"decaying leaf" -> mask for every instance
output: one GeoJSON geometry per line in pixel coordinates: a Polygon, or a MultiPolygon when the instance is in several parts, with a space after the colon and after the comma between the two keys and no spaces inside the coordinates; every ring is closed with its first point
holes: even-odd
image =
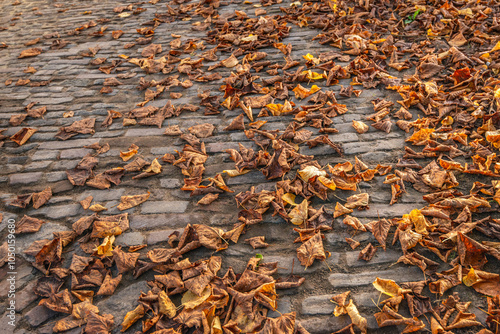
{"type": "Polygon", "coordinates": [[[10,139],[20,146],[27,142],[30,137],[36,132],[39,130],[32,128],[22,128],[22,129],[17,132],[17,133],[10,137],[10,139]]]}
{"type": "Polygon", "coordinates": [[[324,250],[321,235],[320,233],[316,233],[315,235],[300,246],[297,250],[297,256],[302,265],[304,265],[306,268],[312,265],[315,259],[322,261],[326,259],[326,254],[324,250]]]}
{"type": "Polygon", "coordinates": [[[146,194],[127,196],[121,196],[120,203],[117,207],[118,209],[122,211],[136,206],[141,204],[146,201],[149,197],[151,192],[147,192],[146,194]]]}

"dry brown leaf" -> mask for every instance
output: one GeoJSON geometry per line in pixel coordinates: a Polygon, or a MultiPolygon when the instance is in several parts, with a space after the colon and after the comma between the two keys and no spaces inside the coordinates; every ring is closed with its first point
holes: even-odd
{"type": "Polygon", "coordinates": [[[125,196],[121,196],[120,203],[117,207],[118,209],[122,211],[136,206],[141,204],[146,201],[149,197],[150,196],[150,192],[149,191],[145,194],[139,195],[125,196]]]}
{"type": "Polygon", "coordinates": [[[17,132],[17,133],[10,137],[10,139],[20,146],[27,142],[27,141],[34,133],[38,131],[37,129],[31,128],[22,128],[22,129],[17,132]]]}

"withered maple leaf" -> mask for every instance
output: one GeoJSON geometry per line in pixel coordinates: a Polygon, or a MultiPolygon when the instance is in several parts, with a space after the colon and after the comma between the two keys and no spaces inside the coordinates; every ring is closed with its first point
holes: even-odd
{"type": "Polygon", "coordinates": [[[322,261],[326,259],[326,254],[324,250],[323,245],[321,234],[318,232],[311,238],[302,244],[297,250],[297,256],[302,265],[304,265],[306,268],[312,265],[315,259],[322,261]]]}
{"type": "Polygon", "coordinates": [[[39,231],[41,227],[41,226],[46,222],[39,219],[25,215],[17,222],[16,221],[15,229],[15,233],[18,234],[27,233],[31,233],[39,231]]]}
{"type": "Polygon", "coordinates": [[[20,146],[27,142],[27,141],[34,133],[38,131],[37,129],[31,128],[22,128],[22,129],[17,132],[17,133],[10,137],[10,139],[20,146]]]}
{"type": "Polygon", "coordinates": [[[150,192],[149,191],[145,194],[128,196],[121,196],[120,202],[121,203],[117,206],[118,210],[122,211],[136,206],[141,204],[147,200],[150,196],[150,192]]]}
{"type": "Polygon", "coordinates": [[[33,57],[38,55],[42,53],[42,49],[40,48],[31,48],[29,49],[23,50],[18,57],[19,58],[33,57]]]}
{"type": "Polygon", "coordinates": [[[366,229],[370,231],[381,245],[382,245],[383,249],[386,250],[386,241],[391,225],[392,227],[391,223],[386,219],[384,218],[377,221],[373,221],[368,223],[364,225],[366,229]]]}

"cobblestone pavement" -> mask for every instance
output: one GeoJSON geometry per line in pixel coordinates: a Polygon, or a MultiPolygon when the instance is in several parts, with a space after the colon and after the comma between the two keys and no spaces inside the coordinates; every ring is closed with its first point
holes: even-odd
{"type": "MultiPolygon", "coordinates": [[[[109,210],[104,214],[118,214],[119,196],[151,192],[151,197],[142,205],[129,209],[130,229],[115,239],[118,245],[164,245],[172,231],[180,231],[189,223],[202,223],[227,229],[237,220],[238,210],[233,196],[223,194],[209,206],[201,206],[182,189],[183,176],[177,167],[165,163],[161,175],[138,180],[125,177],[120,185],[102,190],[86,187],[75,187],[67,180],[66,170],[74,168],[82,158],[93,150],[83,147],[97,142],[101,145],[108,143],[111,149],[99,157],[98,171],[124,165],[119,155],[132,144],[139,146],[139,153],[149,161],[180,149],[186,144],[180,138],[163,135],[166,126],[179,125],[182,130],[200,123],[210,123],[216,126],[214,136],[204,139],[208,154],[205,175],[212,176],[225,169],[235,169],[225,149],[238,147],[238,141],[249,147],[257,147],[241,132],[230,132],[223,130],[242,110],[223,110],[220,114],[204,116],[202,112],[184,112],[180,116],[166,119],[161,128],[139,125],[124,127],[119,119],[108,128],[100,126],[110,111],[128,112],[144,99],[144,92],[137,89],[140,78],[162,80],[165,74],[146,74],[142,69],[118,56],[139,57],[145,45],[136,44],[125,50],[126,43],[137,43],[137,29],[148,26],[158,13],[165,13],[167,1],[139,4],[145,11],[122,19],[113,10],[117,5],[132,5],[132,1],[89,0],[85,1],[68,0],[64,1],[29,0],[1,1],[0,38],[8,47],[0,49],[0,70],[2,81],[13,80],[9,85],[0,84],[0,128],[5,129],[4,135],[11,136],[24,127],[36,128],[37,132],[21,147],[8,140],[1,149],[0,187],[4,223],[8,218],[20,219],[24,213],[47,221],[37,233],[17,236],[18,254],[35,240],[51,237],[52,232],[70,230],[73,222],[87,213],[78,202],[90,195],[109,210]],[[16,195],[42,190],[47,186],[52,187],[53,197],[39,210],[14,208],[8,204],[16,195]],[[81,134],[64,141],[54,138],[59,128],[90,116],[96,118],[95,134],[81,134]],[[11,115],[20,113],[33,101],[48,109],[43,118],[26,120],[21,126],[8,126],[11,115]],[[120,70],[106,75],[81,54],[96,46],[100,48],[96,56],[123,62],[118,65],[120,70]],[[106,94],[100,93],[105,79],[124,73],[135,73],[134,77],[117,79],[123,84],[106,94]],[[42,47],[43,52],[37,57],[18,59],[20,52],[31,47],[42,47]],[[94,20],[97,25],[76,35],[66,34],[94,20]],[[104,26],[108,27],[103,37],[89,36],[104,26]],[[119,39],[113,39],[110,32],[118,30],[125,32],[119,39]],[[41,41],[33,46],[23,44],[38,37],[41,41]],[[27,86],[15,84],[22,79],[32,80],[27,86]],[[29,84],[50,81],[47,85],[37,87],[29,84]],[[74,111],[74,117],[64,118],[63,113],[74,111]],[[24,73],[28,66],[35,68],[35,73],[24,73]],[[68,45],[57,48],[61,42],[68,45]]],[[[424,279],[422,272],[415,267],[395,263],[401,254],[396,247],[389,246],[386,252],[379,250],[371,262],[358,261],[359,250],[353,251],[343,239],[351,236],[340,218],[335,220],[333,231],[326,233],[325,249],[332,253],[331,257],[304,270],[298,263],[290,226],[277,216],[266,215],[263,222],[250,228],[244,238],[265,235],[270,247],[259,251],[267,261],[278,261],[280,274],[298,273],[307,279],[300,288],[281,291],[277,310],[282,313],[295,311],[303,326],[312,333],[327,333],[340,329],[349,323],[349,318],[332,316],[334,305],[329,300],[332,295],[349,290],[363,315],[367,316],[369,332],[388,333],[394,329],[379,329],[371,314],[378,312],[374,302],[380,297],[371,285],[376,276],[400,281],[424,279]]],[[[328,136],[333,142],[342,144],[346,156],[341,158],[328,146],[301,149],[301,153],[314,155],[321,164],[334,164],[358,157],[370,165],[396,163],[403,153],[405,133],[397,128],[388,134],[373,129],[360,135],[352,128],[352,120],[362,120],[373,111],[372,100],[382,97],[396,102],[395,93],[375,88],[363,90],[359,97],[337,98],[348,107],[348,112],[332,119],[339,132],[328,136]]],[[[17,311],[21,316],[14,333],[51,333],[54,321],[63,317],[37,304],[40,298],[30,292],[39,273],[20,256],[17,262],[17,311]]],[[[361,184],[362,190],[370,195],[370,209],[353,213],[365,223],[376,218],[393,218],[425,205],[420,194],[410,188],[397,204],[390,206],[391,187],[383,183],[384,177],[376,177],[372,181],[361,184]]],[[[113,296],[96,298],[101,313],[112,313],[119,324],[125,313],[135,307],[139,291],[147,291],[146,280],[152,278],[149,274],[135,281],[131,276],[124,279],[113,296]]],[[[163,107],[170,99],[174,105],[199,104],[198,93],[207,90],[217,92],[222,80],[201,83],[196,81],[191,88],[174,87],[146,105],[163,107]],[[176,100],[168,97],[171,92],[183,94],[176,100]]],[[[294,25],[284,43],[293,43],[292,59],[301,59],[305,53],[317,54],[334,48],[311,40],[319,31],[294,25]]],[[[206,31],[192,30],[192,20],[161,24],[155,31],[153,42],[167,50],[173,34],[180,34],[182,40],[206,38],[206,31]]],[[[247,191],[254,185],[257,189],[274,189],[275,182],[267,181],[260,171],[255,170],[247,174],[229,179],[226,184],[236,193],[247,191]]],[[[230,265],[239,273],[243,270],[248,259],[256,253],[247,243],[239,242],[220,253],[226,268],[230,265]]],[[[222,17],[240,9],[253,18],[255,9],[251,4],[226,3],[218,9],[222,17]]],[[[290,116],[265,117],[266,129],[286,129],[290,116]]],[[[6,267],[0,269],[0,298],[7,299],[6,267]]],[[[350,192],[338,191],[324,202],[327,208],[334,209],[337,196],[346,198],[350,192]]],[[[289,6],[289,2],[263,7],[269,15],[280,14],[280,6],[289,6]]],[[[261,49],[269,53],[267,60],[282,61],[282,55],[274,49],[261,49]]],[[[375,240],[371,234],[366,233],[356,238],[364,245],[375,240]]],[[[350,81],[342,79],[339,84],[328,88],[337,92],[350,81]]],[[[215,72],[227,78],[230,69],[218,68],[215,72]]],[[[472,309],[483,323],[486,315],[477,309],[472,309]]],[[[212,254],[198,249],[195,255],[202,257],[212,254]]],[[[1,303],[0,313],[6,313],[6,303],[1,303]]],[[[478,305],[486,308],[484,300],[478,300],[478,305]]],[[[2,324],[1,333],[10,333],[2,324]]],[[[68,332],[78,334],[78,328],[68,332]]],[[[6,234],[5,223],[0,226],[6,234]]],[[[270,75],[260,72],[262,78],[270,75]]],[[[318,129],[310,128],[316,135],[318,129]]]]}

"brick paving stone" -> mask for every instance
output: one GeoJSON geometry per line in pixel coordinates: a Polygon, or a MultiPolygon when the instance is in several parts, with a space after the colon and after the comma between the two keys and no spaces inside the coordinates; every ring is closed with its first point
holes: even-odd
{"type": "Polygon", "coordinates": [[[37,282],[36,280],[33,280],[30,282],[23,288],[18,292],[16,294],[16,311],[19,312],[23,311],[24,309],[36,300],[38,299],[38,295],[36,295],[33,291],[34,288],[37,282]]]}
{"type": "Polygon", "coordinates": [[[26,165],[24,169],[24,171],[35,171],[45,169],[53,162],[51,161],[37,161],[26,165]]]}
{"type": "Polygon", "coordinates": [[[410,213],[415,208],[415,204],[406,204],[398,203],[391,206],[386,204],[371,204],[369,210],[357,211],[353,212],[352,215],[359,218],[373,218],[384,217],[389,218],[400,217],[404,214],[410,213]]]}
{"type": "Polygon", "coordinates": [[[388,162],[392,162],[394,161],[390,161],[395,159],[394,154],[386,152],[369,152],[367,153],[361,154],[359,158],[362,159],[363,162],[368,163],[378,163],[387,164],[388,162]]]}
{"type": "Polygon", "coordinates": [[[116,237],[115,242],[118,245],[130,246],[135,245],[140,245],[144,243],[145,239],[144,235],[142,233],[138,232],[126,232],[116,237]]]}
{"type": "MultiPolygon", "coordinates": [[[[289,313],[292,311],[292,301],[290,297],[282,297],[278,299],[277,303],[277,307],[276,311],[270,310],[268,313],[268,317],[272,318],[276,318],[282,315],[282,314],[289,313]]],[[[279,291],[278,293],[282,292],[278,290],[279,291]]]]}
{"type": "Polygon", "coordinates": [[[160,180],[160,185],[162,188],[173,189],[177,189],[183,185],[179,179],[168,178],[164,178],[160,180]]]}
{"type": "Polygon", "coordinates": [[[387,279],[391,279],[400,282],[408,281],[408,277],[415,281],[421,278],[423,279],[423,273],[417,268],[409,268],[401,265],[401,267],[386,270],[374,271],[370,271],[358,273],[334,273],[329,275],[328,280],[334,288],[351,288],[359,286],[372,284],[376,277],[387,279]]]}
{"type": "Polygon", "coordinates": [[[4,149],[6,153],[12,154],[16,154],[25,153],[39,146],[39,143],[33,143],[29,141],[28,142],[21,146],[17,147],[5,147],[4,149]]]}
{"type": "Polygon", "coordinates": [[[171,229],[164,229],[156,231],[153,231],[146,234],[146,243],[149,245],[153,245],[162,242],[167,242],[168,240],[169,235],[170,235],[176,231],[178,231],[181,235],[184,229],[180,228],[181,229],[175,229],[169,230],[171,229]]]}
{"type": "Polygon", "coordinates": [[[248,184],[261,183],[266,181],[266,179],[264,175],[260,171],[256,170],[257,171],[251,171],[245,174],[234,177],[228,179],[226,183],[229,187],[231,185],[248,184]]]}
{"type": "Polygon", "coordinates": [[[335,306],[330,300],[333,295],[329,294],[325,295],[312,296],[307,298],[302,301],[301,314],[306,315],[323,315],[332,314],[335,306]]]}
{"type": "MultiPolygon", "coordinates": [[[[291,252],[292,254],[287,256],[269,255],[268,251],[271,249],[269,248],[258,251],[264,256],[266,262],[278,262],[279,265],[277,273],[284,275],[290,275],[292,272],[292,267],[294,273],[300,272],[300,275],[311,274],[319,270],[327,269],[326,264],[316,261],[313,264],[313,265],[304,270],[299,261],[296,255],[296,251],[291,252]]],[[[337,264],[339,255],[334,253],[331,257],[326,260],[331,264],[336,262],[337,264]]]]}
{"type": "Polygon", "coordinates": [[[86,139],[70,139],[65,141],[61,141],[57,140],[58,141],[45,142],[40,144],[39,149],[56,150],[72,148],[80,148],[84,146],[94,144],[92,143],[99,142],[99,140],[97,139],[90,138],[86,139]]]}
{"type": "Polygon", "coordinates": [[[21,166],[23,165],[14,164],[10,164],[5,166],[4,167],[1,171],[0,169],[0,174],[4,175],[9,174],[15,173],[21,171],[23,167],[21,166]]]}
{"type": "MultiPolygon", "coordinates": [[[[19,258],[18,257],[16,265],[16,283],[15,281],[17,291],[25,285],[26,283],[34,278],[33,269],[30,264],[26,263],[23,259],[19,258]]],[[[0,277],[2,281],[0,283],[0,298],[6,298],[8,294],[9,290],[10,282],[6,280],[10,274],[8,274],[9,270],[5,266],[0,272],[0,277]]]]}
{"type": "Polygon", "coordinates": [[[55,194],[71,190],[75,187],[67,180],[62,180],[51,184],[51,188],[54,195],[55,194]]]}
{"type": "Polygon", "coordinates": [[[39,214],[52,219],[59,219],[69,217],[73,217],[84,212],[80,204],[65,204],[63,205],[58,205],[44,206],[37,210],[30,211],[29,214],[39,214]]]}
{"type": "Polygon", "coordinates": [[[59,157],[61,159],[80,159],[90,153],[93,153],[93,149],[79,148],[78,149],[74,149],[62,150],[59,157]]]}
{"type": "Polygon", "coordinates": [[[165,131],[164,129],[154,128],[134,128],[127,130],[124,136],[127,137],[141,137],[158,136],[162,136],[165,131]]]}
{"type": "Polygon", "coordinates": [[[68,179],[67,178],[67,176],[66,172],[50,172],[45,174],[48,182],[55,182],[68,179]]]}
{"type": "Polygon", "coordinates": [[[8,157],[7,159],[7,163],[10,164],[24,164],[28,161],[29,157],[25,156],[16,156],[14,157],[8,157]]]}
{"type": "MultiPolygon", "coordinates": [[[[358,259],[359,251],[346,252],[346,261],[348,266],[353,267],[358,267],[362,266],[380,264],[391,263],[395,263],[402,255],[400,251],[396,251],[388,248],[385,252],[382,248],[376,250],[376,252],[374,257],[368,262],[358,259]]],[[[375,241],[374,245],[376,246],[379,244],[375,241]]]]}
{"type": "Polygon", "coordinates": [[[199,222],[203,219],[203,215],[196,213],[188,213],[184,214],[171,214],[149,215],[134,215],[130,217],[130,227],[136,230],[148,230],[155,229],[160,227],[168,229],[183,227],[189,223],[191,224],[199,222]]]}
{"type": "Polygon", "coordinates": [[[188,201],[148,201],[141,205],[141,213],[146,214],[151,214],[172,213],[184,213],[186,210],[190,202],[188,201]]]}
{"type": "Polygon", "coordinates": [[[224,152],[228,149],[234,149],[238,150],[238,144],[233,142],[226,142],[220,143],[210,143],[206,145],[207,154],[208,153],[215,153],[224,152]]]}
{"type": "MultiPolygon", "coordinates": [[[[47,221],[45,222],[37,233],[23,234],[16,236],[16,253],[22,256],[28,258],[23,253],[34,241],[44,239],[53,239],[53,232],[62,231],[69,231],[71,228],[63,224],[59,224],[51,222],[50,220],[46,220],[42,217],[34,212],[30,212],[25,214],[47,221]]],[[[72,222],[77,220],[73,218],[72,222]]],[[[27,267],[31,270],[31,266],[27,267]]]]}
{"type": "Polygon", "coordinates": [[[29,172],[31,173],[27,173],[11,174],[9,177],[9,181],[10,185],[20,185],[33,184],[38,182],[42,177],[43,173],[41,172],[29,172]]]}
{"type": "Polygon", "coordinates": [[[28,322],[31,326],[37,326],[41,324],[52,317],[58,314],[58,312],[53,311],[49,309],[42,305],[37,305],[39,306],[36,306],[25,314],[24,317],[28,322]]]}
{"type": "Polygon", "coordinates": [[[53,165],[52,166],[52,170],[61,170],[66,171],[66,170],[75,168],[78,165],[79,161],[80,160],[58,160],[60,161],[55,161],[53,165]]]}
{"type": "Polygon", "coordinates": [[[175,154],[175,150],[182,150],[182,148],[180,147],[166,146],[164,147],[154,147],[150,149],[151,154],[158,155],[163,155],[167,153],[174,154],[175,154]]]}
{"type": "Polygon", "coordinates": [[[39,150],[32,155],[31,159],[35,161],[42,160],[53,160],[57,158],[59,154],[59,152],[58,151],[44,150],[39,150]]]}
{"type": "MultiPolygon", "coordinates": [[[[6,205],[19,193],[51,187],[55,196],[39,210],[5,207],[18,218],[25,213],[48,221],[37,233],[18,236],[16,245],[20,251],[36,240],[53,238],[54,231],[67,231],[78,218],[92,212],[83,210],[78,202],[89,195],[109,209],[100,216],[121,213],[116,207],[121,196],[151,191],[151,199],[129,210],[130,229],[117,237],[116,244],[127,245],[145,243],[162,247],[173,230],[182,231],[187,224],[203,223],[229,230],[237,220],[239,210],[234,202],[234,195],[248,190],[253,186],[257,190],[274,190],[276,180],[269,182],[258,169],[236,178],[223,177],[235,194],[221,194],[219,200],[206,207],[193,205],[201,196],[191,197],[189,192],[180,190],[184,177],[178,167],[163,163],[162,175],[134,181],[129,173],[123,176],[122,183],[104,191],[85,186],[73,186],[67,179],[65,171],[73,168],[84,155],[95,152],[82,147],[96,142],[110,144],[111,150],[98,156],[99,161],[94,173],[125,165],[118,155],[132,143],[140,145],[139,154],[149,161],[164,154],[182,150],[186,142],[178,137],[168,137],[162,134],[166,126],[178,124],[183,131],[194,124],[211,123],[217,127],[213,136],[203,139],[209,156],[203,178],[211,177],[225,169],[234,169],[234,163],[225,152],[228,148],[238,149],[239,141],[248,148],[259,149],[242,131],[223,131],[242,110],[222,110],[219,115],[204,116],[202,110],[194,113],[184,111],[180,116],[166,119],[161,128],[138,125],[123,128],[122,119],[115,119],[109,129],[101,126],[109,110],[117,110],[125,115],[144,99],[144,91],[136,90],[140,78],[159,80],[162,75],[149,75],[137,66],[126,61],[119,66],[121,70],[108,75],[89,64],[90,58],[79,56],[81,52],[97,46],[101,48],[95,57],[107,57],[109,62],[121,53],[138,58],[144,45],[125,50],[122,44],[134,41],[140,24],[154,19],[163,4],[144,3],[145,12],[117,21],[113,9],[117,2],[103,1],[92,5],[92,15],[82,15],[89,3],[73,0],[60,2],[70,10],[57,13],[47,0],[21,1],[20,6],[11,6],[11,2],[0,3],[7,19],[17,12],[24,14],[4,31],[0,31],[0,39],[8,44],[10,48],[0,49],[0,58],[5,65],[0,72],[7,79],[29,78],[33,81],[51,80],[50,85],[38,87],[9,85],[0,89],[0,128],[8,129],[4,134],[11,135],[24,127],[34,127],[39,130],[21,147],[7,140],[2,148],[2,165],[0,181],[3,191],[0,198],[6,205]],[[43,53],[37,57],[17,60],[18,52],[26,41],[58,30],[71,44],[59,50],[49,50],[53,38],[42,38],[43,53]],[[54,138],[60,127],[88,117],[96,117],[95,133],[78,135],[65,141],[54,138]],[[68,37],[65,32],[102,17],[111,18],[105,36],[99,39],[89,36],[87,31],[68,37]],[[9,127],[8,122],[11,115],[24,112],[24,106],[31,102],[37,102],[48,110],[42,119],[27,118],[19,127],[9,127]],[[120,80],[124,84],[113,88],[113,94],[99,94],[105,79],[127,71],[137,73],[134,78],[120,80]],[[126,33],[118,40],[113,40],[108,31],[123,29],[126,33]],[[33,74],[21,73],[29,64],[38,71],[33,74]],[[63,119],[63,113],[73,110],[75,117],[63,119]],[[36,5],[43,16],[37,16],[31,8],[36,5]]],[[[333,272],[323,263],[317,262],[304,271],[296,256],[297,244],[291,243],[297,236],[283,219],[266,213],[263,222],[250,227],[242,239],[264,234],[271,247],[256,251],[242,241],[217,254],[224,258],[223,265],[232,265],[236,272],[244,270],[249,257],[258,252],[264,254],[265,261],[279,261],[278,274],[287,276],[292,271],[308,278],[301,288],[279,291],[278,312],[269,312],[269,316],[276,317],[281,313],[296,311],[297,317],[311,333],[327,333],[335,331],[350,323],[349,316],[335,317],[331,314],[334,305],[327,300],[338,290],[354,289],[352,297],[368,320],[369,332],[380,333],[400,332],[389,327],[374,331],[377,326],[370,314],[376,311],[371,299],[378,300],[378,294],[370,285],[376,277],[388,278],[400,281],[425,279],[418,268],[393,263],[402,255],[391,247],[385,252],[379,247],[374,258],[368,263],[358,260],[359,249],[351,252],[343,239],[352,234],[352,229],[343,225],[340,218],[335,220],[333,232],[325,233],[324,246],[333,255],[326,260],[333,272]]],[[[392,132],[387,134],[371,127],[366,134],[357,134],[352,127],[352,120],[366,121],[366,116],[374,113],[372,100],[383,98],[397,102],[399,94],[380,88],[364,89],[358,98],[345,98],[339,95],[340,85],[349,86],[351,79],[342,79],[338,84],[327,88],[335,92],[339,103],[346,104],[349,112],[331,119],[338,133],[329,135],[330,139],[344,148],[345,156],[340,158],[331,147],[323,144],[311,149],[301,144],[300,153],[315,156],[321,164],[353,161],[355,155],[370,165],[396,163],[402,155],[407,135],[393,124],[392,132]]],[[[351,213],[365,223],[375,219],[397,217],[425,204],[421,194],[411,189],[393,206],[388,206],[391,196],[390,186],[383,184],[385,177],[376,176],[373,181],[359,183],[360,190],[370,194],[370,209],[351,213]]],[[[22,281],[18,297],[26,317],[20,329],[40,333],[51,333],[56,319],[61,319],[64,315],[49,313],[30,299],[36,297],[28,293],[34,279],[30,266],[24,263],[22,281]]],[[[149,290],[144,280],[133,281],[127,273],[114,296],[96,299],[101,312],[115,315],[116,333],[125,313],[135,308],[141,290],[145,292],[149,290]]],[[[193,88],[171,87],[148,105],[163,107],[169,99],[169,92],[181,92],[184,96],[171,102],[177,107],[188,102],[199,106],[198,93],[208,89],[218,94],[223,80],[205,83],[194,82],[193,88]]],[[[319,31],[309,28],[303,29],[293,26],[288,37],[283,42],[293,44],[292,58],[301,60],[305,50],[315,55],[325,51],[325,47],[311,40],[319,31]]],[[[293,118],[292,114],[259,118],[267,122],[263,130],[285,129],[293,118]]],[[[175,23],[175,32],[190,38],[206,38],[206,31],[199,32],[191,30],[192,22],[183,21],[175,23]]],[[[162,24],[156,28],[154,42],[166,47],[171,40],[172,24],[162,24]]],[[[254,18],[253,8],[232,4],[218,7],[219,15],[232,14],[236,8],[246,12],[254,18]]],[[[258,50],[267,52],[270,62],[283,62],[282,56],[271,47],[258,50]]],[[[378,244],[371,233],[354,235],[359,242],[378,244]]],[[[265,7],[269,15],[282,14],[279,3],[265,7]]],[[[324,205],[332,210],[337,199],[330,195],[324,205]]],[[[226,78],[234,69],[219,68],[221,75],[226,78]]],[[[465,287],[458,286],[455,290],[468,297],[465,287]]],[[[81,332],[82,327],[66,332],[73,334],[81,332]]],[[[318,136],[318,128],[305,127],[318,136]]],[[[73,251],[67,251],[65,261],[69,261],[73,251]]],[[[475,309],[482,322],[486,316],[475,309]]],[[[203,70],[219,61],[204,64],[203,70]]],[[[265,79],[266,71],[255,74],[265,79]]],[[[139,321],[130,331],[139,330],[139,321]]],[[[351,62],[335,62],[347,67],[351,62]]],[[[203,256],[210,253],[202,249],[203,256]]]]}
{"type": "MultiPolygon", "coordinates": [[[[74,97],[70,96],[65,96],[67,97],[51,98],[37,98],[37,102],[41,105],[46,105],[44,106],[53,105],[61,104],[73,101],[74,97]]],[[[30,102],[27,101],[22,104],[26,105],[30,102]]]]}

